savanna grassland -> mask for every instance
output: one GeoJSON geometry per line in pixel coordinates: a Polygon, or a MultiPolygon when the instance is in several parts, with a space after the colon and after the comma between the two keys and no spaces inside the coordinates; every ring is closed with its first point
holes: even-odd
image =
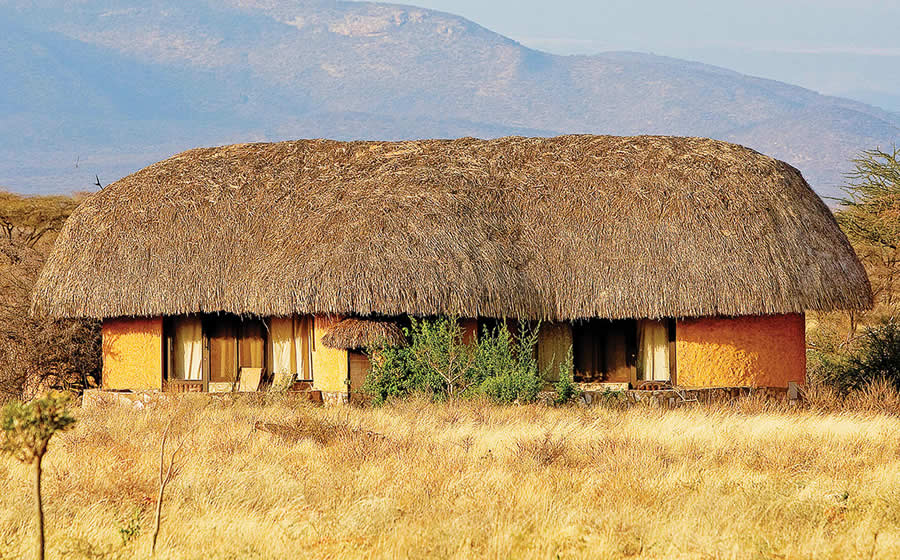
{"type": "MultiPolygon", "coordinates": [[[[417,399],[376,408],[318,408],[282,397],[267,400],[184,399],[138,410],[112,404],[79,411],[75,429],[55,436],[43,465],[49,557],[112,558],[148,557],[158,485],[161,437],[174,415],[167,454],[183,441],[165,497],[157,558],[409,557],[490,558],[894,558],[900,555],[900,417],[882,412],[829,412],[747,405],[670,410],[491,405],[483,402],[433,404],[417,399]]],[[[28,470],[5,456],[0,461],[0,558],[27,557],[32,543],[28,470]]]]}

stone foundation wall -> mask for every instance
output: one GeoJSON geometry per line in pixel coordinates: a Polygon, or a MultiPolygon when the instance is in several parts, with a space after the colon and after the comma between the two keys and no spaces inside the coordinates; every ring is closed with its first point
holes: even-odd
{"type": "Polygon", "coordinates": [[[585,390],[581,395],[580,402],[586,406],[594,406],[611,402],[623,401],[628,404],[641,404],[653,407],[670,408],[696,403],[725,403],[751,396],[781,401],[798,401],[800,396],[797,384],[792,384],[788,388],[774,387],[755,388],[751,387],[735,387],[681,388],[653,390],[637,390],[615,391],[585,390]]]}
{"type": "Polygon", "coordinates": [[[340,392],[326,391],[321,391],[322,397],[325,406],[339,406],[350,405],[349,394],[345,391],[340,392]]]}
{"type": "MultiPolygon", "coordinates": [[[[628,405],[643,405],[662,408],[674,408],[688,404],[701,403],[725,403],[752,396],[781,401],[799,401],[799,385],[793,384],[787,388],[717,387],[706,388],[614,391],[608,390],[584,390],[579,398],[579,402],[584,406],[596,406],[612,403],[624,403],[628,405]]],[[[139,410],[156,403],[179,398],[196,398],[204,395],[219,398],[240,398],[261,393],[169,393],[158,391],[110,391],[98,389],[84,391],[82,407],[88,408],[112,404],[125,405],[139,410]]],[[[288,394],[303,395],[312,402],[326,406],[346,406],[350,404],[350,396],[345,392],[300,391],[288,394]]],[[[539,395],[540,402],[552,403],[556,396],[555,392],[544,392],[539,395]]]]}

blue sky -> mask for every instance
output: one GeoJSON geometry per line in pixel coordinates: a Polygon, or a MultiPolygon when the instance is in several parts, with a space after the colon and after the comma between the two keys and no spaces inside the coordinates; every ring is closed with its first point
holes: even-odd
{"type": "Polygon", "coordinates": [[[706,62],[750,74],[789,82],[829,94],[851,96],[900,111],[900,0],[766,0],[744,1],[713,0],[681,1],[645,0],[641,2],[619,0],[414,0],[407,3],[460,15],[531,47],[561,54],[586,54],[611,50],[635,50],[706,62]]]}

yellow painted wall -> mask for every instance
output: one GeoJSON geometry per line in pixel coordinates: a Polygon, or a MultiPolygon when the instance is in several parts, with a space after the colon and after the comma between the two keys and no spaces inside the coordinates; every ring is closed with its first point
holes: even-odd
{"type": "Polygon", "coordinates": [[[538,337],[538,361],[541,373],[547,372],[549,380],[556,381],[558,377],[559,365],[565,361],[568,352],[573,343],[571,323],[542,323],[538,337]]]}
{"type": "Polygon", "coordinates": [[[136,390],[161,389],[162,384],[163,366],[162,362],[163,324],[162,318],[129,318],[127,319],[108,319],[103,321],[102,336],[103,368],[102,383],[104,389],[127,389],[136,390]]]}
{"type": "Polygon", "coordinates": [[[677,384],[683,386],[739,386],[786,387],[790,381],[801,383],[805,380],[806,364],[805,335],[805,320],[802,314],[755,316],[728,318],[703,318],[678,321],[676,329],[676,346],[677,384]]]}
{"type": "Polygon", "coordinates": [[[315,388],[323,391],[336,392],[346,392],[348,388],[346,381],[348,377],[348,350],[330,348],[321,343],[322,339],[330,327],[342,318],[335,316],[315,316],[315,348],[313,354],[313,376],[315,388]]]}

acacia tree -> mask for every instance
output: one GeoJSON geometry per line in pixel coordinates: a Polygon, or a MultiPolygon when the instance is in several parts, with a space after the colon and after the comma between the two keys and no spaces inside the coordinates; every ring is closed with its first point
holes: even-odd
{"type": "Polygon", "coordinates": [[[5,238],[6,246],[34,248],[42,241],[58,231],[84,195],[80,194],[73,196],[24,196],[8,192],[0,191],[0,231],[5,238]]]}
{"type": "Polygon", "coordinates": [[[43,560],[45,555],[44,514],[41,488],[42,462],[50,440],[55,433],[71,428],[76,421],[68,409],[69,395],[61,393],[52,393],[24,404],[15,400],[7,404],[0,413],[0,426],[5,434],[0,450],[16,457],[19,461],[33,466],[33,492],[34,514],[37,528],[36,543],[36,558],[43,560]]]}
{"type": "Polygon", "coordinates": [[[837,219],[867,270],[872,285],[877,312],[887,316],[895,314],[900,303],[900,147],[888,152],[878,149],[865,151],[853,161],[856,169],[848,176],[849,182],[844,189],[846,196],[837,200],[840,206],[836,214],[837,219]]]}

